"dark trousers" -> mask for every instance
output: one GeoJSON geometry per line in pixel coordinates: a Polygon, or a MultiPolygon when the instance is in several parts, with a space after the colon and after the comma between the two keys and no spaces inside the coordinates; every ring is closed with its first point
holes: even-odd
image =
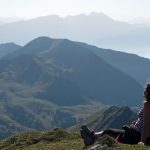
{"type": "Polygon", "coordinates": [[[145,142],[145,145],[150,146],[150,137],[148,137],[145,142]]]}
{"type": "Polygon", "coordinates": [[[117,138],[119,142],[126,144],[138,144],[139,141],[140,143],[141,137],[141,132],[137,131],[132,124],[129,128],[128,126],[128,129],[124,130],[114,129],[110,129],[104,130],[104,133],[102,134],[106,134],[112,137],[117,138]]]}

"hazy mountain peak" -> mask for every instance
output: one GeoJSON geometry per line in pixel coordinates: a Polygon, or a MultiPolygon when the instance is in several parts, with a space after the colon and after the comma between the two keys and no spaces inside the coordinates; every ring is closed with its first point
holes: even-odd
{"type": "Polygon", "coordinates": [[[33,22],[31,21],[38,21],[36,20],[42,21],[40,20],[45,21],[49,21],[49,19],[53,21],[55,21],[63,19],[63,18],[57,15],[48,15],[46,16],[42,16],[31,19],[27,20],[27,23],[29,21],[33,22]]]}
{"type": "Polygon", "coordinates": [[[42,37],[39,37],[26,44],[25,46],[21,48],[17,51],[15,52],[10,54],[6,57],[3,59],[11,59],[19,56],[20,55],[25,54],[32,55],[34,53],[40,52],[45,50],[49,49],[49,48],[52,43],[53,39],[50,38],[45,36],[40,36],[42,37]]]}
{"type": "Polygon", "coordinates": [[[7,46],[15,46],[13,45],[17,46],[21,47],[21,46],[15,43],[11,42],[7,43],[2,43],[1,42],[0,47],[7,46]]]}
{"type": "Polygon", "coordinates": [[[101,12],[102,13],[93,12],[91,13],[87,16],[93,17],[104,18],[114,20],[112,18],[105,14],[101,12]]]}
{"type": "Polygon", "coordinates": [[[45,36],[41,36],[39,37],[34,39],[30,42],[29,43],[37,42],[41,42],[47,40],[47,41],[51,41],[52,39],[49,37],[45,36]]]}
{"type": "Polygon", "coordinates": [[[40,36],[42,37],[39,37],[33,40],[24,46],[23,49],[26,49],[26,52],[32,52],[36,51],[37,52],[38,51],[47,50],[50,46],[53,40],[51,38],[44,36],[40,36]]]}
{"type": "Polygon", "coordinates": [[[88,22],[86,21],[90,22],[88,21],[93,22],[99,22],[100,20],[101,23],[106,22],[113,22],[113,19],[112,18],[108,16],[103,13],[99,13],[93,12],[89,14],[85,14],[83,13],[78,15],[72,16],[68,16],[63,19],[66,20],[70,20],[72,23],[74,20],[78,21],[79,24],[84,23],[88,22]]]}
{"type": "Polygon", "coordinates": [[[0,57],[2,57],[17,50],[21,48],[21,46],[14,43],[4,43],[0,44],[0,57]]]}
{"type": "Polygon", "coordinates": [[[87,14],[84,13],[72,16],[72,15],[67,16],[63,19],[70,18],[95,18],[100,19],[104,18],[102,19],[106,18],[104,19],[114,20],[112,18],[103,13],[91,12],[93,13],[87,14]]]}
{"type": "Polygon", "coordinates": [[[64,19],[73,18],[80,18],[88,16],[84,13],[80,13],[82,14],[74,15],[69,15],[65,17],[64,18],[64,19]]]}

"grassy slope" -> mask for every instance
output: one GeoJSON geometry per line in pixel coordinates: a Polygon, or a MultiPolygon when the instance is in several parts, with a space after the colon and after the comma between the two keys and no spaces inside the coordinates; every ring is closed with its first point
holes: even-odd
{"type": "MultiPolygon", "coordinates": [[[[80,136],[79,133],[69,133],[63,130],[59,130],[61,129],[50,132],[32,132],[19,134],[8,138],[2,141],[0,141],[0,149],[3,150],[13,150],[11,149],[16,150],[84,150],[88,149],[84,146],[83,141],[80,136]]],[[[110,150],[146,150],[150,149],[149,147],[147,147],[141,148],[141,147],[137,145],[132,145],[134,146],[128,145],[119,144],[117,145],[113,145],[111,148],[110,146],[110,150]]]]}

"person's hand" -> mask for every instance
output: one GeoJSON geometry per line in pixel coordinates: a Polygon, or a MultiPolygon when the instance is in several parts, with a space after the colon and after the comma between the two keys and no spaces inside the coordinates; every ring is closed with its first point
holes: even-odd
{"type": "Polygon", "coordinates": [[[117,137],[115,140],[115,144],[116,142],[118,145],[119,142],[117,137]]]}
{"type": "Polygon", "coordinates": [[[144,146],[144,143],[143,142],[139,142],[138,145],[143,146],[144,146]]]}

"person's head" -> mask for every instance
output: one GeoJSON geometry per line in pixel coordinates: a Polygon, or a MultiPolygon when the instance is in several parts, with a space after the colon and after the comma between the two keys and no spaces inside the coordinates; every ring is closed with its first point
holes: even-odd
{"type": "Polygon", "coordinates": [[[147,84],[145,88],[144,93],[145,100],[150,102],[150,84],[147,84]]]}

